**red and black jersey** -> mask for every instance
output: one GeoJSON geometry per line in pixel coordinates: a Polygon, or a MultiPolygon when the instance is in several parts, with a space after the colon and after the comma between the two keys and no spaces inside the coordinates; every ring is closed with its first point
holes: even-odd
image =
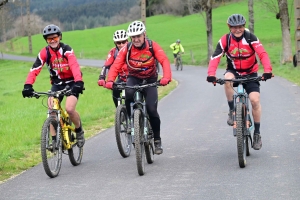
{"type": "Polygon", "coordinates": [[[250,33],[250,41],[247,42],[246,38],[244,37],[239,41],[235,40],[230,34],[228,38],[227,34],[223,35],[219,41],[215,50],[215,51],[211,57],[208,68],[208,76],[215,76],[218,65],[222,56],[225,53],[227,60],[227,70],[233,70],[237,71],[241,75],[245,75],[257,72],[259,68],[259,66],[256,60],[255,52],[261,61],[265,72],[271,72],[272,70],[271,62],[267,53],[257,37],[254,34],[250,33]],[[252,49],[248,42],[250,42],[253,48],[252,49]],[[227,43],[231,44],[226,48],[227,43]],[[228,42],[227,39],[231,41],[228,42]],[[224,49],[228,49],[227,51],[224,49]]]}
{"type": "Polygon", "coordinates": [[[159,63],[161,63],[163,71],[163,77],[167,78],[171,81],[171,72],[170,63],[166,55],[163,50],[156,42],[152,41],[152,47],[154,52],[154,56],[149,49],[149,43],[146,39],[144,45],[142,48],[138,48],[133,45],[131,46],[130,53],[128,51],[128,45],[124,46],[120,51],[116,59],[110,68],[108,76],[108,81],[114,81],[117,76],[119,71],[124,64],[127,64],[129,76],[130,75],[138,78],[145,79],[158,76],[156,69],[156,63],[155,59],[157,59],[159,63]],[[127,51],[129,55],[127,60],[127,51]]]}
{"type": "Polygon", "coordinates": [[[39,53],[36,60],[31,68],[26,80],[25,84],[34,84],[36,78],[39,74],[44,64],[46,63],[47,59],[49,59],[49,65],[48,69],[51,77],[55,77],[55,78],[59,83],[59,81],[68,82],[73,81],[77,82],[78,81],[82,81],[82,76],[79,64],[78,63],[72,48],[69,46],[62,43],[60,43],[60,48],[56,51],[55,52],[52,48],[48,48],[49,53],[47,55],[47,51],[45,46],[39,53]],[[64,46],[64,51],[63,50],[62,46],[63,48],[64,46]],[[63,53],[64,52],[64,56],[62,55],[63,53]],[[47,57],[50,55],[50,58],[47,57]]]}
{"type": "MultiPolygon", "coordinates": [[[[111,66],[114,62],[117,54],[118,54],[118,49],[115,47],[109,51],[107,58],[100,74],[100,78],[105,79],[106,75],[106,70],[109,70],[111,66]]],[[[125,63],[121,68],[119,72],[118,73],[119,78],[123,81],[126,82],[128,73],[127,64],[125,63]]]]}

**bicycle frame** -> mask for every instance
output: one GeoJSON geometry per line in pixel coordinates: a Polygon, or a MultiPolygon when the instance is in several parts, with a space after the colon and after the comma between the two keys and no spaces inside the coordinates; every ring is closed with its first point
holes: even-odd
{"type": "MultiPolygon", "coordinates": [[[[130,106],[131,108],[131,117],[130,115],[131,124],[133,124],[133,114],[135,109],[140,109],[142,111],[144,119],[144,138],[146,142],[147,140],[148,131],[147,122],[147,115],[146,102],[144,101],[144,97],[141,91],[141,90],[137,89],[134,95],[134,102],[131,102],[130,106]]],[[[134,137],[134,129],[132,125],[132,127],[131,133],[134,137]]]]}
{"type": "MultiPolygon", "coordinates": [[[[54,111],[59,119],[57,119],[60,123],[60,126],[57,128],[60,129],[60,127],[61,125],[61,130],[58,130],[57,129],[57,133],[62,134],[63,138],[63,145],[64,149],[68,149],[72,148],[73,143],[71,141],[69,137],[68,131],[70,130],[74,132],[75,130],[75,128],[69,125],[67,125],[67,120],[69,117],[68,113],[62,109],[60,102],[58,98],[59,97],[53,97],[53,105],[51,110],[48,110],[48,116],[49,118],[54,111]]],[[[59,137],[60,137],[60,135],[56,136],[59,137]]]]}
{"type": "MultiPolygon", "coordinates": [[[[253,126],[252,120],[249,113],[249,97],[247,93],[246,93],[242,83],[239,83],[237,89],[236,93],[233,95],[234,103],[234,110],[236,110],[236,106],[237,102],[240,102],[244,104],[246,108],[247,115],[246,116],[247,127],[246,127],[248,131],[247,131],[246,135],[250,135],[250,131],[252,130],[254,125],[253,126]],[[250,125],[251,123],[251,127],[250,125]]],[[[236,115],[233,115],[233,117],[234,123],[236,123],[236,115]]],[[[236,124],[233,126],[236,127],[236,124]]]]}

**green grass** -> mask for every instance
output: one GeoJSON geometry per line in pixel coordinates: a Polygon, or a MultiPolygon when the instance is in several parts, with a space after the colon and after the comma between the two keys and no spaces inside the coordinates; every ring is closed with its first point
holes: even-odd
{"type": "MultiPolygon", "coordinates": [[[[182,58],[184,64],[190,64],[206,66],[207,50],[206,27],[202,15],[198,14],[182,17],[178,16],[162,15],[147,18],[146,24],[148,37],[158,42],[165,51],[171,61],[174,59],[169,45],[179,39],[181,39],[183,45],[186,53],[182,58]],[[195,63],[192,62],[191,53],[193,53],[195,63]]],[[[275,76],[281,76],[300,85],[300,67],[294,68],[291,62],[282,66],[280,62],[282,53],[282,41],[280,21],[275,18],[275,14],[267,11],[257,0],[254,3],[255,27],[255,33],[262,42],[270,57],[274,70],[275,76]]],[[[112,36],[115,30],[120,29],[127,29],[129,22],[122,25],[68,32],[63,32],[63,42],[70,44],[78,57],[84,58],[105,59],[107,55],[108,50],[113,47],[112,36]]],[[[226,22],[228,16],[237,10],[248,19],[248,1],[244,0],[239,2],[229,3],[213,10],[213,42],[215,46],[221,36],[229,31],[226,22]]],[[[28,37],[16,38],[4,45],[0,45],[1,48],[10,53],[28,55],[28,37]]],[[[36,56],[37,52],[46,45],[40,34],[32,36],[34,55],[30,56],[36,56]]],[[[290,10],[291,22],[291,33],[292,49],[294,53],[295,40],[294,12],[290,10]]],[[[220,66],[224,67],[226,59],[222,59],[220,66]]],[[[288,0],[290,9],[292,0],[288,0]]]]}

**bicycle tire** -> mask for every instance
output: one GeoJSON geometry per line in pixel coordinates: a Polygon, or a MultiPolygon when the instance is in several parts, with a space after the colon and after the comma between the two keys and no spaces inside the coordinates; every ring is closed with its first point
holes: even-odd
{"type": "Polygon", "coordinates": [[[148,136],[148,140],[149,141],[145,142],[145,151],[146,159],[148,164],[152,164],[154,161],[154,140],[153,133],[149,120],[147,120],[148,136]]]}
{"type": "Polygon", "coordinates": [[[50,147],[52,145],[53,145],[52,141],[52,137],[50,131],[50,126],[51,124],[54,128],[56,132],[59,128],[59,124],[55,117],[50,117],[45,120],[45,121],[42,128],[41,135],[41,153],[43,166],[46,173],[50,178],[54,178],[54,177],[58,176],[59,172],[61,168],[62,160],[62,145],[61,138],[60,136],[57,142],[57,149],[52,147],[52,151],[50,147]]]}
{"type": "Polygon", "coordinates": [[[180,57],[179,61],[180,59],[179,66],[180,64],[180,69],[182,72],[183,68],[182,61],[180,57]]]}
{"type": "Polygon", "coordinates": [[[131,138],[131,134],[128,134],[127,132],[128,124],[128,120],[127,111],[125,105],[122,104],[117,107],[115,117],[115,135],[118,149],[121,156],[125,158],[129,156],[131,152],[131,142],[132,144],[131,138]]]}
{"type": "Polygon", "coordinates": [[[246,137],[246,156],[250,156],[250,148],[251,144],[250,139],[249,137],[246,137]]]}
{"type": "MultiPolygon", "coordinates": [[[[73,166],[77,166],[81,163],[83,155],[83,147],[78,147],[77,143],[73,144],[71,149],[68,149],[68,153],[69,159],[71,163],[73,166]]],[[[70,129],[68,130],[69,138],[70,142],[74,142],[76,137],[76,133],[71,131],[70,129]]],[[[68,125],[72,125],[72,123],[70,119],[68,119],[68,125]]]]}
{"type": "Polygon", "coordinates": [[[138,173],[140,176],[144,175],[145,171],[145,153],[144,138],[143,140],[144,134],[144,118],[142,113],[141,110],[137,109],[135,110],[134,111],[134,123],[135,143],[136,157],[136,161],[138,173]]]}
{"type": "Polygon", "coordinates": [[[246,111],[245,106],[243,103],[239,102],[237,102],[236,107],[236,114],[235,112],[236,118],[236,131],[237,145],[238,159],[240,168],[244,168],[246,165],[246,140],[247,136],[244,135],[245,127],[246,129],[245,119],[246,111]]]}

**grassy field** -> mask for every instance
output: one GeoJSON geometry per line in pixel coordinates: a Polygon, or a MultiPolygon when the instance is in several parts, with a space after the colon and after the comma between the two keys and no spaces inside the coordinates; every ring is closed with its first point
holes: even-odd
{"type": "MultiPolygon", "coordinates": [[[[28,71],[33,63],[23,62],[0,60],[0,71],[1,75],[0,82],[0,111],[1,109],[0,121],[1,125],[0,132],[1,143],[0,148],[0,182],[8,178],[41,162],[40,149],[40,134],[42,125],[46,117],[47,109],[42,104],[44,99],[27,98],[23,98],[21,93],[28,71]]],[[[84,75],[85,87],[86,89],[80,99],[77,108],[81,116],[84,128],[86,133],[86,137],[90,137],[98,133],[102,130],[112,126],[114,122],[114,117],[115,109],[111,95],[111,91],[98,86],[97,81],[101,69],[95,68],[83,67],[82,71],[84,75]]],[[[49,74],[47,70],[43,69],[41,73],[37,78],[34,88],[37,91],[46,91],[50,90],[49,74]]],[[[176,81],[165,87],[159,87],[159,98],[165,96],[168,92],[176,87],[176,81]]]]}
{"type": "MultiPolygon", "coordinates": [[[[0,107],[1,111],[0,120],[1,125],[0,134],[1,141],[0,150],[0,181],[8,178],[35,165],[41,161],[39,150],[40,130],[47,111],[42,105],[42,99],[23,99],[21,92],[27,74],[32,63],[0,60],[0,94],[0,107]]],[[[178,39],[182,41],[186,54],[182,57],[185,64],[190,64],[206,66],[207,49],[206,38],[206,30],[203,17],[198,14],[182,17],[163,15],[147,18],[147,35],[162,46],[172,62],[172,52],[169,45],[178,39]],[[191,53],[194,55],[195,63],[192,62],[191,53]]],[[[78,110],[81,115],[84,127],[89,137],[103,129],[112,126],[114,118],[114,107],[111,97],[111,91],[98,87],[97,81],[100,69],[83,67],[85,85],[87,89],[81,97],[78,106],[78,110]]],[[[300,67],[293,68],[292,64],[281,65],[280,62],[282,49],[280,21],[275,19],[275,14],[268,12],[261,8],[259,2],[255,1],[255,33],[262,42],[272,61],[275,76],[281,76],[295,83],[300,85],[300,67]]],[[[73,47],[78,58],[84,58],[105,59],[109,49],[113,47],[112,36],[116,29],[127,29],[128,23],[120,25],[87,30],[68,32],[63,32],[63,41],[73,47]]],[[[226,21],[231,12],[237,10],[248,19],[247,1],[240,2],[226,5],[213,10],[213,40],[215,45],[221,36],[228,32],[226,21]]],[[[1,51],[16,54],[28,55],[28,38],[16,38],[0,46],[1,51]]],[[[44,80],[50,77],[45,68],[37,79],[34,89],[38,91],[47,91],[50,87],[49,82],[44,80]]],[[[34,55],[29,55],[35,57],[39,50],[46,45],[40,34],[32,36],[34,55]]],[[[160,87],[160,98],[165,95],[176,86],[176,81],[167,87],[160,87]]],[[[291,33],[292,43],[294,46],[294,22],[291,18],[291,33]]],[[[225,58],[220,63],[224,65],[225,58]]]]}
{"type": "MultiPolygon", "coordinates": [[[[186,53],[183,57],[184,64],[189,64],[206,66],[207,51],[206,28],[203,17],[199,14],[182,17],[166,15],[161,15],[147,18],[146,24],[148,37],[159,43],[167,54],[170,60],[174,59],[169,45],[179,39],[181,39],[183,45],[186,53]],[[194,63],[191,55],[193,55],[194,63]]],[[[281,30],[280,21],[275,18],[275,14],[267,11],[261,5],[259,1],[255,1],[254,5],[255,23],[255,33],[262,42],[270,57],[274,70],[275,75],[284,77],[300,85],[300,67],[294,68],[291,62],[283,66],[280,62],[282,53],[281,30]]],[[[127,29],[129,22],[121,25],[68,32],[63,32],[63,42],[70,44],[79,58],[84,58],[105,59],[108,51],[113,46],[112,37],[115,30],[120,29],[127,29]]],[[[248,19],[248,1],[244,1],[236,2],[222,6],[213,10],[213,41],[215,46],[221,36],[229,31],[226,22],[227,18],[232,12],[237,10],[248,19]]],[[[17,54],[28,55],[28,37],[14,39],[4,45],[0,45],[0,48],[9,53],[17,54]]],[[[32,36],[33,46],[33,56],[36,56],[37,52],[46,45],[40,34],[32,36]]],[[[295,37],[294,18],[294,10],[290,11],[291,21],[291,38],[294,52],[295,37]]],[[[225,63],[225,59],[221,59],[221,68],[225,63]]],[[[292,0],[288,0],[290,9],[292,0]]]]}

